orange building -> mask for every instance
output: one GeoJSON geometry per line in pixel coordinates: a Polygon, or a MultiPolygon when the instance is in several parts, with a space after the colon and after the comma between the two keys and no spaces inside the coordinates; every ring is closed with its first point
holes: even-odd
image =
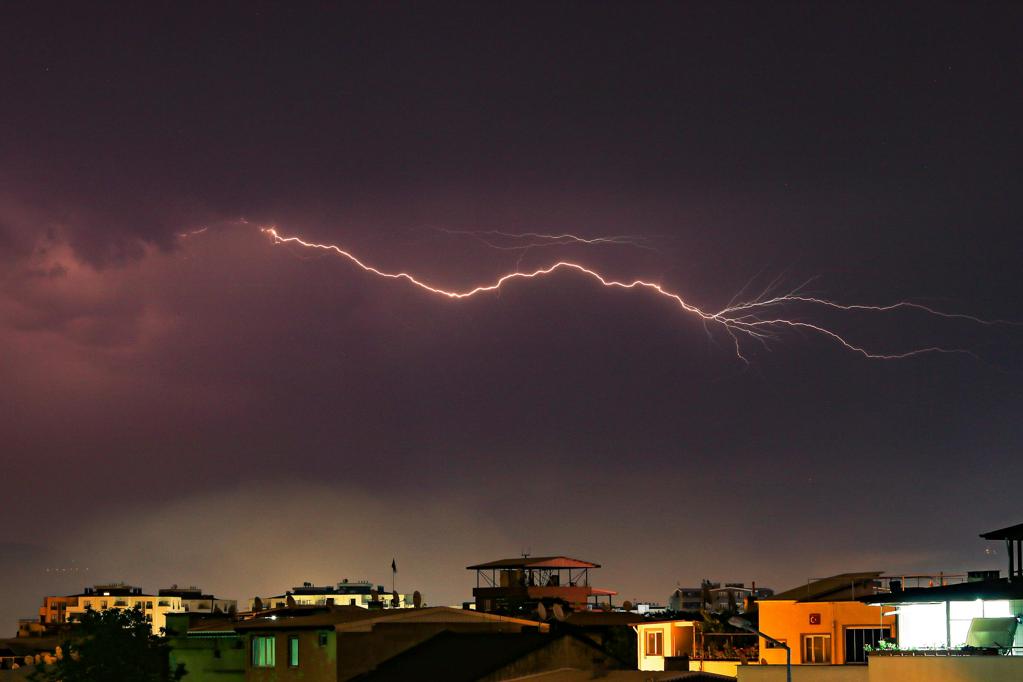
{"type": "MultiPolygon", "coordinates": [[[[858,600],[877,593],[881,586],[879,572],[842,574],[815,581],[759,601],[759,631],[789,645],[794,665],[821,665],[866,664],[865,646],[876,646],[879,640],[892,638],[895,634],[896,617],[883,615],[881,607],[866,604],[858,600]]],[[[761,663],[784,665],[786,661],[785,649],[760,638],[759,648],[761,663]]]]}
{"type": "Polygon", "coordinates": [[[78,607],[78,595],[72,596],[48,596],[44,597],[43,604],[39,609],[40,623],[47,625],[59,625],[67,622],[67,617],[68,607],[78,607]]]}

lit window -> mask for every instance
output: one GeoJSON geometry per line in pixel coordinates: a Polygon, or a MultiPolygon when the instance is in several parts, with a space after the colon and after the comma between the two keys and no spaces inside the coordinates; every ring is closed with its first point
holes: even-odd
{"type": "Polygon", "coordinates": [[[826,664],[831,662],[831,635],[804,635],[803,640],[803,662],[809,664],[826,664]]]}
{"type": "Polygon", "coordinates": [[[1012,603],[1006,600],[983,601],[983,617],[987,618],[1002,617],[1013,617],[1015,614],[1012,608],[1012,603]]]}
{"type": "Polygon", "coordinates": [[[254,636],[252,640],[252,667],[275,667],[275,636],[254,636]]]}
{"type": "Polygon", "coordinates": [[[288,640],[288,663],[289,667],[298,667],[299,663],[299,640],[297,636],[290,636],[288,640]]]}
{"type": "Polygon", "coordinates": [[[651,631],[646,633],[645,650],[645,655],[650,656],[663,656],[663,631],[658,630],[656,631],[651,631]]]}
{"type": "MultiPolygon", "coordinates": [[[[946,618],[945,603],[923,603],[919,604],[902,604],[898,606],[898,642],[901,649],[933,648],[945,648],[948,644],[949,630],[958,628],[950,628],[946,618]]],[[[962,638],[965,642],[965,630],[962,638]]]]}

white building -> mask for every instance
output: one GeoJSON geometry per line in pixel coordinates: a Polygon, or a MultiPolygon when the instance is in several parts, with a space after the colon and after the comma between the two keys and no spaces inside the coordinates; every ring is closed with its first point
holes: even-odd
{"type": "Polygon", "coordinates": [[[183,588],[173,585],[169,588],[160,589],[158,593],[159,598],[170,597],[180,598],[183,610],[190,613],[232,613],[237,611],[237,600],[218,598],[213,595],[203,594],[200,588],[193,586],[183,588]]]}
{"type": "Polygon", "coordinates": [[[87,610],[101,611],[111,609],[127,609],[140,608],[151,625],[154,633],[159,633],[166,624],[166,614],[184,611],[181,597],[144,594],[142,589],[121,583],[86,587],[82,594],[76,596],[75,603],[69,603],[66,609],[66,619],[71,620],[81,616],[87,610]]]}
{"type": "Polygon", "coordinates": [[[295,605],[321,605],[333,604],[339,606],[356,606],[369,609],[373,602],[379,603],[382,608],[411,608],[413,604],[412,596],[407,594],[398,594],[396,604],[392,593],[385,591],[383,586],[374,586],[369,580],[351,581],[345,578],[335,586],[315,586],[308,582],[299,587],[295,587],[281,595],[269,597],[255,597],[249,600],[249,610],[255,610],[257,598],[263,608],[282,608],[288,605],[289,596],[295,605]]]}

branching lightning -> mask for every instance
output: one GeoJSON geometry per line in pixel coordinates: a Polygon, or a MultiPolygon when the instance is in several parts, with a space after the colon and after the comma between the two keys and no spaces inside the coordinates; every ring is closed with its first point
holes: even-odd
{"type": "Polygon", "coordinates": [[[549,234],[534,232],[513,233],[495,230],[456,230],[444,228],[436,228],[441,232],[451,235],[460,235],[469,236],[494,249],[512,251],[526,250],[541,247],[569,245],[616,245],[650,249],[647,238],[635,235],[614,235],[588,238],[569,233],[549,234]]]}
{"type": "MultiPolygon", "coordinates": [[[[738,359],[749,363],[743,352],[743,340],[756,341],[766,346],[779,339],[786,330],[814,333],[838,344],[845,349],[869,359],[896,360],[931,353],[975,355],[967,349],[933,346],[920,347],[897,353],[885,353],[872,350],[854,343],[835,330],[820,324],[782,314],[785,308],[798,304],[805,306],[818,306],[845,312],[855,311],[881,313],[909,310],[940,318],[961,320],[983,325],[1016,324],[1005,320],[985,320],[971,315],[943,312],[925,305],[903,301],[887,305],[844,304],[803,294],[800,287],[781,295],[771,295],[778,283],[774,282],[756,297],[745,301],[731,301],[727,307],[715,312],[705,311],[659,283],[640,279],[625,281],[613,279],[577,262],[561,260],[540,268],[507,272],[491,282],[460,290],[453,290],[437,287],[407,272],[387,272],[368,264],[340,246],[310,242],[296,236],[284,236],[273,226],[259,228],[277,244],[290,244],[309,249],[334,252],[366,272],[382,278],[401,280],[432,294],[450,299],[460,300],[496,291],[517,280],[544,278],[560,271],[576,272],[608,288],[645,290],[670,301],[684,312],[700,320],[710,332],[711,327],[720,328],[731,337],[738,359]]],[[[517,238],[544,240],[544,243],[626,243],[624,236],[588,239],[572,235],[546,235],[535,233],[510,236],[517,238]]],[[[505,235],[510,233],[491,232],[484,234],[505,235]]]]}

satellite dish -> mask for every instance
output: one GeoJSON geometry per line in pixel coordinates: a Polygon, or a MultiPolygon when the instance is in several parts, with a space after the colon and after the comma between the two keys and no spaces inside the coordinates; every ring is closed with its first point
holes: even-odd
{"type": "Polygon", "coordinates": [[[417,589],[413,594],[413,606],[418,609],[422,607],[422,595],[417,589]]]}
{"type": "Polygon", "coordinates": [[[565,615],[564,610],[561,604],[554,604],[552,608],[554,618],[559,621],[565,621],[565,615]]]}
{"type": "Polygon", "coordinates": [[[548,614],[545,606],[542,602],[537,604],[537,608],[536,611],[540,621],[546,621],[548,618],[548,614]]]}

